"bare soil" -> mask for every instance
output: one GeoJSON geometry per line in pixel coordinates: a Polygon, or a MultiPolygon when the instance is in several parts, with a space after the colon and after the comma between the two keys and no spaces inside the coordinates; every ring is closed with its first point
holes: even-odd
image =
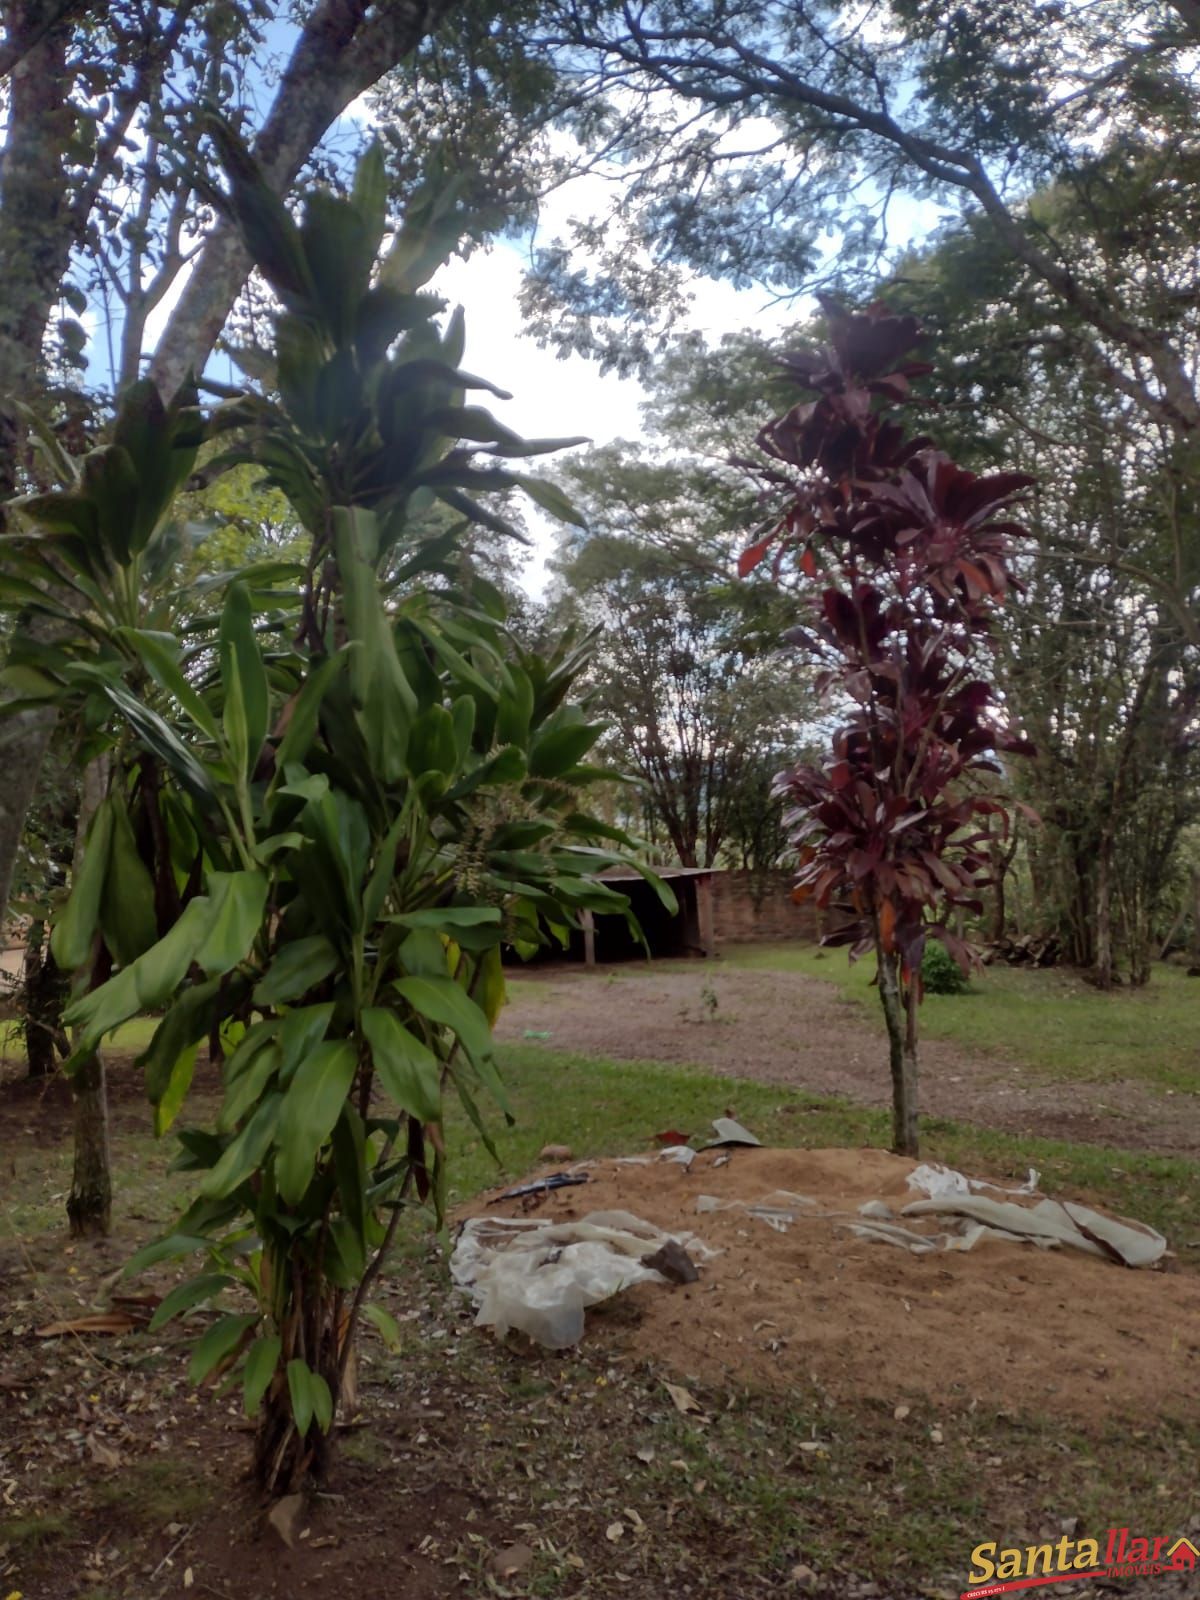
{"type": "MultiPolygon", "coordinates": [[[[620,1059],[696,1065],[716,1073],[780,1084],[873,1107],[891,1103],[882,1035],[864,1019],[862,1008],[832,985],[791,973],[720,968],[697,962],[688,968],[554,967],[509,974],[509,1000],[496,1029],[498,1039],[620,1059]],[[710,1017],[701,992],[709,984],[719,988],[719,1010],[710,1017]]],[[[922,1115],[972,1123],[1016,1134],[1191,1156],[1200,1155],[1200,1116],[1170,1114],[1171,1101],[1144,1084],[1073,1081],[1067,1086],[1041,1080],[1027,1067],[949,1041],[923,1040],[922,1115]]]]}
{"type": "MultiPolygon", "coordinates": [[[[916,1163],[879,1150],[740,1149],[700,1152],[688,1168],[660,1160],[645,1166],[602,1160],[583,1164],[587,1184],[546,1193],[536,1214],[557,1221],[613,1210],[628,1211],[675,1234],[688,1232],[719,1253],[700,1267],[699,1283],[670,1289],[646,1283],[626,1291],[641,1316],[635,1331],[609,1335],[603,1317],[593,1318],[597,1336],[623,1355],[663,1360],[677,1371],[715,1385],[749,1382],[786,1391],[809,1380],[843,1401],[879,1400],[1051,1415],[1066,1420],[1194,1416],[1200,1407],[1200,1278],[1173,1270],[1131,1271],[1079,1251],[986,1240],[971,1250],[921,1254],[856,1236],[824,1212],[857,1213],[862,1202],[883,1200],[896,1212],[915,1195],[906,1182],[916,1163]],[[756,1204],[777,1190],[809,1197],[818,1208],[781,1231],[738,1208],[697,1213],[698,1196],[756,1204]]],[[[469,1211],[518,1216],[528,1200],[471,1205],[469,1211]]],[[[917,1230],[937,1234],[945,1225],[930,1217],[917,1230]]]]}

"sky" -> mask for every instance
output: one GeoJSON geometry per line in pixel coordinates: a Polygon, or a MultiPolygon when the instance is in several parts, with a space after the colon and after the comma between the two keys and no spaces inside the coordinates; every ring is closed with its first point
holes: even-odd
{"type": "MultiPolygon", "coordinates": [[[[467,336],[464,368],[497,382],[514,395],[510,402],[488,401],[495,413],[524,437],[587,436],[597,447],[617,438],[638,439],[642,432],[641,406],[646,392],[635,379],[602,372],[597,363],[575,353],[563,359],[525,333],[518,299],[527,252],[521,245],[502,243],[463,260],[454,260],[435,277],[429,287],[465,309],[467,336]]],[[[797,310],[770,306],[768,292],[736,291],[726,285],[697,280],[691,314],[677,331],[700,330],[717,340],[723,332],[743,328],[778,329],[796,318],[797,310]]],[[[535,596],[543,593],[548,577],[545,560],[554,551],[556,523],[531,506],[526,517],[534,543],[522,575],[525,587],[535,596]]]]}
{"type": "MultiPolygon", "coordinates": [[[[512,391],[512,401],[494,401],[494,409],[504,422],[526,437],[585,435],[598,446],[618,438],[637,439],[643,430],[640,407],[646,395],[637,380],[601,371],[597,364],[578,354],[562,359],[554,350],[542,348],[524,330],[519,301],[521,280],[534,241],[501,241],[448,264],[429,285],[453,306],[461,304],[466,314],[467,342],[464,366],[512,391]]],[[[803,300],[783,304],[766,289],[735,290],[730,284],[696,277],[690,283],[690,311],[676,326],[677,333],[700,331],[715,343],[724,333],[752,329],[770,335],[804,316],[811,306],[803,300]]],[[[573,178],[543,201],[538,226],[539,244],[566,234],[571,216],[602,213],[612,202],[614,173],[573,178]]],[[[532,506],[526,515],[533,542],[522,579],[532,595],[542,594],[548,579],[546,560],[555,548],[557,524],[532,506]]],[[[899,197],[888,211],[892,244],[904,245],[937,222],[937,208],[899,197]]],[[[182,276],[153,314],[147,327],[147,348],[151,350],[187,279],[182,276]]],[[[107,364],[98,316],[88,313],[93,376],[101,379],[107,364]]],[[[344,122],[357,134],[371,130],[372,110],[368,95],[348,107],[344,122]]],[[[278,21],[270,26],[270,55],[281,60],[289,53],[293,28],[278,21]]],[[[235,383],[240,377],[226,357],[216,357],[209,374],[235,383]]],[[[836,253],[837,239],[827,248],[836,253]]]]}
{"type": "MultiPolygon", "coordinates": [[[[641,405],[647,395],[638,380],[600,371],[599,364],[575,353],[563,359],[525,333],[519,301],[522,274],[529,260],[529,242],[502,242],[463,259],[453,259],[428,286],[465,310],[467,336],[464,367],[512,391],[512,401],[493,403],[495,414],[525,437],[587,436],[597,447],[618,438],[638,439],[642,432],[641,405]]],[[[794,324],[814,306],[806,298],[783,304],[767,288],[738,290],[727,283],[695,277],[690,282],[691,308],[675,331],[700,331],[715,343],[727,332],[754,330],[770,335],[794,324]]],[[[544,203],[539,225],[539,239],[554,238],[572,213],[600,207],[602,197],[587,177],[571,181],[544,203]]],[[[531,507],[527,518],[534,543],[521,578],[533,596],[543,593],[549,576],[545,561],[554,551],[556,523],[531,507]]],[[[892,203],[891,232],[894,244],[904,244],[933,228],[940,216],[934,207],[899,198],[892,203]]]]}

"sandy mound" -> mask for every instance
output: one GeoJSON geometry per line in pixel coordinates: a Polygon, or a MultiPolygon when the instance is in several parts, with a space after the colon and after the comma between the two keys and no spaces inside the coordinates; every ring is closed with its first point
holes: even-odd
{"type": "MultiPolygon", "coordinates": [[[[1161,1413],[1195,1415],[1200,1399],[1200,1279],[1167,1270],[1131,1271],[1080,1253],[986,1239],[970,1252],[920,1254],[856,1237],[826,1217],[803,1216],[782,1233],[740,1210],[697,1212],[699,1195],[754,1203],[778,1189],[810,1196],[826,1209],[856,1212],[863,1202],[882,1199],[896,1210],[915,1197],[905,1182],[915,1163],[879,1151],[735,1149],[725,1165],[714,1165],[719,1152],[702,1152],[688,1169],[665,1163],[643,1166],[603,1161],[583,1164],[590,1181],[531,1200],[472,1205],[471,1212],[565,1220],[604,1210],[626,1210],[667,1230],[688,1231],[722,1253],[703,1265],[698,1284],[676,1287],[640,1284],[612,1302],[621,1312],[590,1311],[585,1339],[605,1341],[615,1357],[654,1358],[699,1381],[776,1386],[815,1381],[837,1394],[874,1397],[893,1404],[915,1396],[960,1407],[975,1402],[991,1411],[1035,1409],[1074,1418],[1161,1413]]],[[[944,1226],[930,1218],[921,1228],[933,1234],[944,1226]]]]}

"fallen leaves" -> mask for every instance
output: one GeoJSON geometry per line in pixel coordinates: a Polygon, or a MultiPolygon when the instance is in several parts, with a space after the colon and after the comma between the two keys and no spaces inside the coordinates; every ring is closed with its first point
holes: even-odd
{"type": "Polygon", "coordinates": [[[92,1314],[52,1323],[36,1330],[36,1336],[40,1338],[54,1338],[72,1335],[102,1335],[119,1336],[133,1331],[139,1324],[127,1310],[92,1314]]]}
{"type": "Polygon", "coordinates": [[[664,1382],[663,1386],[667,1392],[675,1408],[680,1414],[687,1415],[691,1413],[702,1413],[704,1409],[687,1388],[670,1382],[664,1382]]]}
{"type": "Polygon", "coordinates": [[[518,1542],[495,1553],[491,1562],[492,1568],[496,1576],[503,1580],[515,1577],[529,1568],[534,1558],[534,1552],[527,1543],[518,1542]]]}

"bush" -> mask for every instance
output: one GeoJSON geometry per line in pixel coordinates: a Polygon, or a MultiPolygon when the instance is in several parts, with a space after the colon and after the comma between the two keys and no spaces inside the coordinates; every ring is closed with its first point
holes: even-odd
{"type": "Polygon", "coordinates": [[[941,942],[931,940],[926,944],[923,955],[921,969],[925,993],[940,995],[955,995],[968,992],[969,986],[966,976],[941,942]]]}

